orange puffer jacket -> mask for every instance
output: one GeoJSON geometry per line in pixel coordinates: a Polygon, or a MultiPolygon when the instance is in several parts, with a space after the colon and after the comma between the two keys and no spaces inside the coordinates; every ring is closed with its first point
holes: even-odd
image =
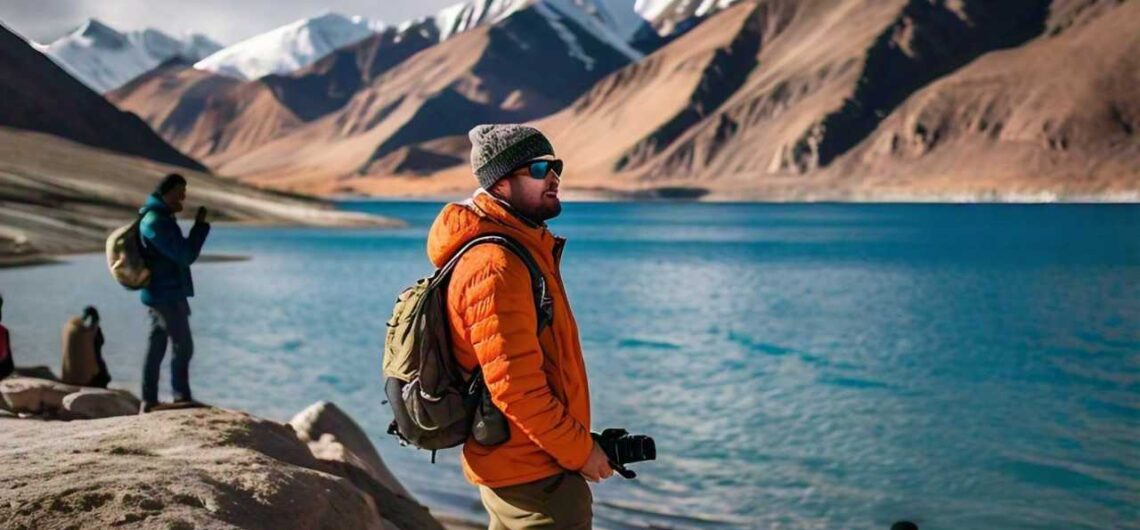
{"type": "Polygon", "coordinates": [[[496,447],[485,447],[469,439],[463,446],[463,468],[468,481],[490,487],[503,487],[533,481],[583,467],[592,449],[588,382],[577,329],[558,269],[564,240],[554,236],[543,226],[536,225],[512,213],[508,206],[481,190],[467,203],[445,205],[429,232],[427,247],[429,258],[436,267],[441,266],[467,242],[480,235],[495,233],[510,236],[528,249],[544,276],[553,304],[553,321],[538,337],[536,309],[527,265],[508,249],[492,244],[480,245],[466,252],[453,270],[446,296],[452,341],[457,360],[467,371],[481,365],[493,401],[510,421],[510,441],[496,447]]]}

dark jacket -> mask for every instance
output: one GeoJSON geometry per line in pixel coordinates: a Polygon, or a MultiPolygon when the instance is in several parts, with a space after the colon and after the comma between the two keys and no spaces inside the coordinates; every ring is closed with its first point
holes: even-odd
{"type": "Polygon", "coordinates": [[[141,290],[141,299],[144,304],[152,306],[183,301],[194,294],[190,265],[197,259],[209,232],[210,225],[206,223],[195,223],[188,237],[184,237],[173,213],[160,197],[151,194],[139,213],[143,216],[140,226],[146,260],[151,273],[151,279],[148,285],[141,290]]]}

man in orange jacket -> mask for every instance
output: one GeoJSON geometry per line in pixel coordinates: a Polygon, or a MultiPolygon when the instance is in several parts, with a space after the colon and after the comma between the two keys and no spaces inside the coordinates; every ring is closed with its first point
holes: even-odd
{"type": "Polygon", "coordinates": [[[430,260],[439,268],[472,238],[491,233],[509,236],[527,249],[544,276],[553,314],[552,323],[538,331],[538,318],[528,267],[519,257],[500,245],[482,244],[466,252],[454,268],[447,291],[447,304],[453,349],[459,363],[468,371],[480,366],[493,402],[509,420],[510,440],[500,446],[485,447],[469,439],[463,447],[462,460],[465,477],[478,487],[491,521],[490,529],[591,528],[592,496],[586,480],[596,482],[613,476],[606,455],[591,437],[588,382],[578,332],[560,274],[559,265],[565,240],[551,234],[544,222],[562,212],[558,192],[562,165],[547,138],[539,130],[520,125],[480,125],[468,132],[472,144],[471,163],[480,187],[469,201],[445,206],[430,229],[427,248],[430,260]]]}

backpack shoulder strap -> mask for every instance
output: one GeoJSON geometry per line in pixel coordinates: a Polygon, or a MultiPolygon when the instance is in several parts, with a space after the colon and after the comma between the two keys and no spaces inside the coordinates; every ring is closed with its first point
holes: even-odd
{"type": "Polygon", "coordinates": [[[144,211],[140,211],[135,221],[136,233],[138,239],[139,249],[144,262],[148,262],[154,259],[156,251],[149,245],[143,232],[143,228],[142,224],[146,216],[151,210],[146,210],[144,211]]]}
{"type": "Polygon", "coordinates": [[[546,303],[547,295],[546,282],[541,270],[528,250],[511,237],[501,234],[489,234],[474,238],[466,244],[443,266],[438,270],[432,281],[432,288],[446,280],[464,253],[476,246],[482,244],[495,244],[506,248],[519,257],[527,267],[531,280],[532,290],[534,294],[537,319],[539,332],[552,322],[551,307],[546,303]]]}

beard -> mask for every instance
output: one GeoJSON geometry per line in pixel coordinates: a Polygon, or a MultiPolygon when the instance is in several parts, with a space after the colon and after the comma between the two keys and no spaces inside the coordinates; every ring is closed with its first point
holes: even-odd
{"type": "Polygon", "coordinates": [[[562,208],[560,201],[556,201],[551,204],[544,201],[533,205],[526,205],[522,207],[516,207],[515,210],[528,219],[537,223],[543,223],[560,215],[562,208]]]}
{"type": "Polygon", "coordinates": [[[559,199],[553,199],[553,204],[546,204],[547,201],[544,197],[543,202],[538,209],[536,219],[543,222],[558,217],[562,210],[562,205],[559,199]]]}
{"type": "Polygon", "coordinates": [[[509,201],[516,212],[537,223],[543,223],[548,220],[557,217],[562,212],[562,205],[560,199],[556,198],[549,198],[545,196],[545,190],[539,196],[528,195],[521,187],[512,189],[514,200],[509,201]]]}

